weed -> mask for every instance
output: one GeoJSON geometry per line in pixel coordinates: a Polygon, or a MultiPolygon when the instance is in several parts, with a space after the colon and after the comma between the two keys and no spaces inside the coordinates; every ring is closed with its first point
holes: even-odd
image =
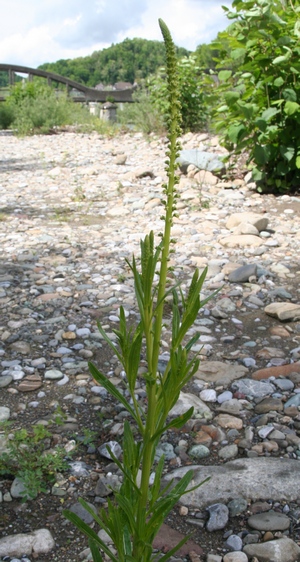
{"type": "MultiPolygon", "coordinates": [[[[89,537],[89,543],[94,562],[102,562],[101,549],[112,562],[149,562],[159,559],[153,551],[153,541],[168,514],[184,493],[191,490],[189,486],[193,477],[193,470],[188,471],[174,487],[162,486],[162,477],[164,466],[164,456],[155,464],[155,452],[161,436],[169,429],[182,427],[193,415],[193,407],[179,417],[169,418],[170,411],[176,403],[181,390],[197,371],[199,364],[197,356],[190,358],[189,352],[201,334],[195,334],[186,344],[186,335],[194,323],[201,308],[208,300],[200,301],[200,294],[206,275],[206,269],[201,274],[196,269],[186,297],[178,286],[168,287],[169,261],[175,242],[171,237],[171,230],[176,211],[177,192],[176,185],[179,181],[176,172],[179,150],[180,120],[181,116],[178,91],[176,51],[170,33],[164,22],[159,20],[166,47],[167,61],[168,128],[167,171],[168,182],[163,185],[164,199],[164,228],[160,243],[156,246],[152,230],[141,242],[141,257],[139,262],[133,255],[132,262],[127,262],[134,277],[135,293],[141,321],[134,327],[127,324],[124,308],[120,306],[120,318],[119,329],[113,330],[117,343],[111,339],[99,322],[98,327],[101,334],[119,360],[126,375],[124,380],[130,399],[113,385],[109,378],[90,363],[89,367],[92,375],[128,412],[130,420],[124,422],[123,459],[121,463],[110,450],[110,455],[123,474],[121,489],[114,492],[113,499],[108,498],[107,509],[102,508],[98,516],[85,501],[79,500],[93,518],[108,534],[112,540],[115,550],[110,549],[97,533],[76,515],[68,510],[64,511],[65,516],[89,537]],[[170,295],[172,299],[170,357],[162,373],[159,364],[165,311],[170,295]],[[137,397],[136,386],[138,377],[145,385],[147,400],[140,402],[137,397]],[[147,361],[147,373],[139,374],[140,358],[142,351],[147,361]],[[154,473],[154,482],[150,477],[154,473]]],[[[186,541],[188,537],[160,558],[160,562],[166,562],[186,541]]]]}
{"type": "Polygon", "coordinates": [[[24,501],[36,498],[40,492],[47,492],[49,484],[54,483],[56,473],[67,469],[68,465],[65,459],[66,451],[61,447],[57,447],[53,450],[47,450],[51,438],[51,434],[42,424],[34,425],[31,430],[23,429],[17,430],[12,433],[8,433],[8,426],[4,427],[4,431],[6,436],[6,451],[1,454],[0,461],[0,474],[4,475],[8,474],[17,477],[22,483],[25,489],[22,493],[24,501]]]}
{"type": "Polygon", "coordinates": [[[74,191],[74,194],[72,198],[72,201],[77,202],[81,202],[85,200],[86,198],[86,194],[85,196],[84,190],[82,186],[77,186],[74,191]]]}

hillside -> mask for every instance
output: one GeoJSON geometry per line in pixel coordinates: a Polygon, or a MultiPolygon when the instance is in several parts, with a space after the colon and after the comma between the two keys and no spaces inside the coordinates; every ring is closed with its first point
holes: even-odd
{"type": "MultiPolygon", "coordinates": [[[[112,84],[121,81],[133,83],[146,77],[156,71],[158,67],[163,66],[165,62],[165,48],[163,42],[136,38],[134,39],[126,39],[122,42],[111,46],[100,51],[95,51],[92,55],[73,59],[61,59],[54,63],[45,63],[39,66],[39,68],[47,71],[51,71],[92,87],[100,83],[107,84],[112,84]]],[[[178,47],[178,56],[181,57],[188,55],[188,50],[178,47]]]]}

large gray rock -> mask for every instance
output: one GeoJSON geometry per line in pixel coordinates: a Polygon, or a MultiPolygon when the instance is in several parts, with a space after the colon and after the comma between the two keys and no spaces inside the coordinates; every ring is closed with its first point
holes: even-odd
{"type": "Polygon", "coordinates": [[[226,237],[222,238],[218,240],[221,245],[229,248],[242,247],[248,247],[246,246],[254,247],[258,247],[264,244],[263,239],[257,236],[249,234],[244,235],[230,235],[226,237]]]}
{"type": "Polygon", "coordinates": [[[264,308],[265,313],[273,317],[277,317],[280,321],[295,321],[300,319],[300,304],[287,303],[277,302],[268,305],[264,308]]]}
{"type": "Polygon", "coordinates": [[[249,212],[242,213],[235,213],[231,215],[228,219],[226,223],[226,228],[231,230],[240,225],[241,224],[245,224],[247,223],[253,225],[259,232],[266,229],[268,225],[268,219],[265,215],[261,215],[257,213],[249,212]]]}
{"type": "Polygon", "coordinates": [[[248,264],[243,266],[242,266],[233,271],[229,274],[228,279],[231,282],[235,283],[239,283],[248,282],[250,277],[255,276],[256,276],[257,270],[257,265],[255,264],[248,264]]]}
{"type": "Polygon", "coordinates": [[[299,546],[295,542],[290,539],[286,537],[281,538],[276,540],[268,541],[264,543],[250,544],[245,546],[243,550],[249,557],[255,557],[261,562],[270,562],[272,559],[272,562],[292,562],[299,560],[300,550],[299,546]]]}
{"type": "Polygon", "coordinates": [[[207,382],[228,385],[235,380],[244,377],[248,371],[248,369],[241,365],[224,363],[220,361],[208,361],[200,364],[199,368],[195,376],[196,377],[207,382]]]}
{"type": "Polygon", "coordinates": [[[245,378],[245,379],[233,382],[232,389],[241,393],[245,395],[245,396],[249,396],[255,398],[263,398],[266,396],[273,394],[276,390],[275,386],[271,382],[267,381],[259,381],[251,379],[245,378]]]}
{"type": "Polygon", "coordinates": [[[271,499],[275,501],[296,501],[299,497],[299,461],[291,459],[283,459],[271,458],[253,458],[237,459],[218,466],[191,466],[178,469],[165,476],[165,481],[180,478],[191,468],[194,472],[194,478],[191,485],[199,485],[207,478],[211,479],[195,490],[183,496],[182,500],[185,506],[201,509],[213,503],[228,502],[237,497],[241,497],[254,501],[271,499]]]}
{"type": "Polygon", "coordinates": [[[170,412],[170,417],[176,417],[181,415],[188,411],[189,408],[194,407],[194,414],[200,414],[204,417],[211,419],[212,415],[209,407],[199,398],[193,394],[180,392],[179,398],[177,402],[170,412]]]}
{"type": "Polygon", "coordinates": [[[247,522],[250,527],[257,530],[262,531],[283,531],[289,529],[291,521],[289,517],[282,513],[278,513],[272,510],[262,513],[255,514],[249,517],[247,522]]]}
{"type": "Polygon", "coordinates": [[[188,167],[191,163],[201,170],[206,170],[212,172],[220,172],[226,169],[220,155],[219,157],[214,153],[209,152],[201,151],[197,149],[186,149],[181,151],[178,160],[179,166],[182,172],[186,173],[188,167]]]}
{"type": "Polygon", "coordinates": [[[20,557],[24,554],[28,555],[33,554],[39,555],[37,554],[47,553],[53,549],[55,545],[53,537],[48,529],[40,529],[31,533],[17,534],[7,536],[0,539],[0,556],[13,556],[20,557]]]}

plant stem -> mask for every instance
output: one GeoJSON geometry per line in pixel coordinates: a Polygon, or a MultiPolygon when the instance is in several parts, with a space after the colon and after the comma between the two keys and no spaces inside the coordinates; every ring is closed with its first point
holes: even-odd
{"type": "Polygon", "coordinates": [[[133,557],[139,562],[144,562],[143,554],[144,544],[141,539],[145,535],[146,517],[148,498],[149,483],[156,445],[156,441],[153,437],[157,429],[156,424],[157,391],[158,385],[157,379],[158,363],[160,350],[167,277],[174,208],[175,208],[176,163],[178,145],[177,138],[179,131],[180,115],[177,94],[177,84],[175,48],[168,30],[161,20],[159,21],[166,45],[169,101],[169,138],[168,152],[169,160],[167,166],[168,183],[165,187],[166,200],[165,205],[164,230],[163,234],[156,308],[152,320],[152,308],[150,313],[145,308],[145,330],[149,379],[147,383],[148,389],[148,406],[143,443],[142,470],[140,490],[141,494],[139,501],[137,513],[137,533],[136,542],[133,546],[133,557]]]}

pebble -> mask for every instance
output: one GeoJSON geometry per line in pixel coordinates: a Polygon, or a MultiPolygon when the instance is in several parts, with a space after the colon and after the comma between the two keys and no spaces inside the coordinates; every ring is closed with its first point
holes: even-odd
{"type": "MultiPolygon", "coordinates": [[[[0,380],[1,396],[0,419],[22,423],[22,415],[38,410],[53,391],[59,404],[71,406],[77,412],[89,408],[99,411],[108,427],[117,428],[110,441],[93,450],[99,462],[102,456],[111,461],[106,445],[113,447],[117,458],[123,453],[118,441],[124,424],[124,411],[106,412],[107,391],[93,382],[88,370],[88,360],[97,362],[106,345],[96,325],[99,316],[114,340],[121,303],[127,319],[134,320],[137,314],[132,279],[123,260],[139,253],[140,239],[151,225],[156,235],[161,231],[160,210],[161,184],[165,179],[165,143],[159,139],[148,142],[133,133],[107,140],[97,135],[77,135],[70,132],[53,136],[34,136],[22,139],[0,135],[1,154],[1,207],[13,209],[8,220],[0,220],[2,258],[0,269],[0,298],[4,321],[0,326],[0,380]],[[84,199],[79,203],[75,198],[78,179],[83,181],[84,199]],[[20,155],[29,165],[9,166],[20,155]],[[78,384],[82,375],[86,384],[78,384]],[[22,184],[22,199],[18,196],[22,184]],[[33,218],[30,210],[37,209],[33,218]],[[61,190],[58,198],[58,179],[61,190]]],[[[299,270],[298,199],[293,200],[293,213],[285,214],[285,199],[253,193],[241,179],[240,189],[233,191],[205,174],[201,180],[202,195],[209,197],[210,208],[196,209],[193,178],[182,176],[178,188],[181,195],[179,219],[174,219],[174,235],[178,240],[174,257],[175,273],[182,279],[184,292],[196,266],[209,266],[209,273],[202,290],[204,299],[217,287],[218,294],[203,306],[190,336],[199,330],[200,338],[193,349],[203,358],[188,391],[182,392],[171,413],[171,418],[180,415],[193,405],[194,413],[185,430],[184,447],[167,440],[159,445],[157,455],[164,453],[172,468],[183,458],[189,462],[217,457],[222,466],[240,461],[269,460],[300,460],[299,438],[300,374],[299,350],[300,310],[297,276],[299,270]],[[258,209],[263,204],[264,212],[253,212],[248,209],[258,209]]],[[[102,367],[118,389],[122,389],[122,375],[115,360],[108,358],[102,367]]],[[[236,506],[220,504],[224,524],[226,508],[231,518],[246,511],[245,498],[240,498],[236,506]]],[[[162,373],[169,359],[168,348],[170,325],[166,322],[160,368],[162,373]]],[[[240,551],[224,554],[224,562],[246,562],[247,554],[240,551]]],[[[65,422],[60,430],[78,431],[78,423],[75,417],[65,422]]],[[[183,138],[184,147],[197,148],[197,135],[183,138]]],[[[142,376],[136,397],[145,398],[142,376]]],[[[85,466],[75,477],[88,478],[89,468],[85,466]]],[[[3,502],[12,502],[11,491],[3,490],[3,502]]],[[[212,505],[208,527],[214,527],[212,505]]],[[[239,493],[237,484],[232,486],[233,497],[239,493]]],[[[260,534],[251,534],[259,543],[260,534]]],[[[282,514],[290,521],[289,512],[282,514]]],[[[246,497],[251,499],[252,488],[246,497]]]]}
{"type": "Polygon", "coordinates": [[[207,510],[209,514],[209,519],[206,525],[206,529],[211,532],[223,529],[226,525],[228,521],[229,517],[229,512],[227,506],[221,503],[217,503],[207,507],[207,510]]]}

